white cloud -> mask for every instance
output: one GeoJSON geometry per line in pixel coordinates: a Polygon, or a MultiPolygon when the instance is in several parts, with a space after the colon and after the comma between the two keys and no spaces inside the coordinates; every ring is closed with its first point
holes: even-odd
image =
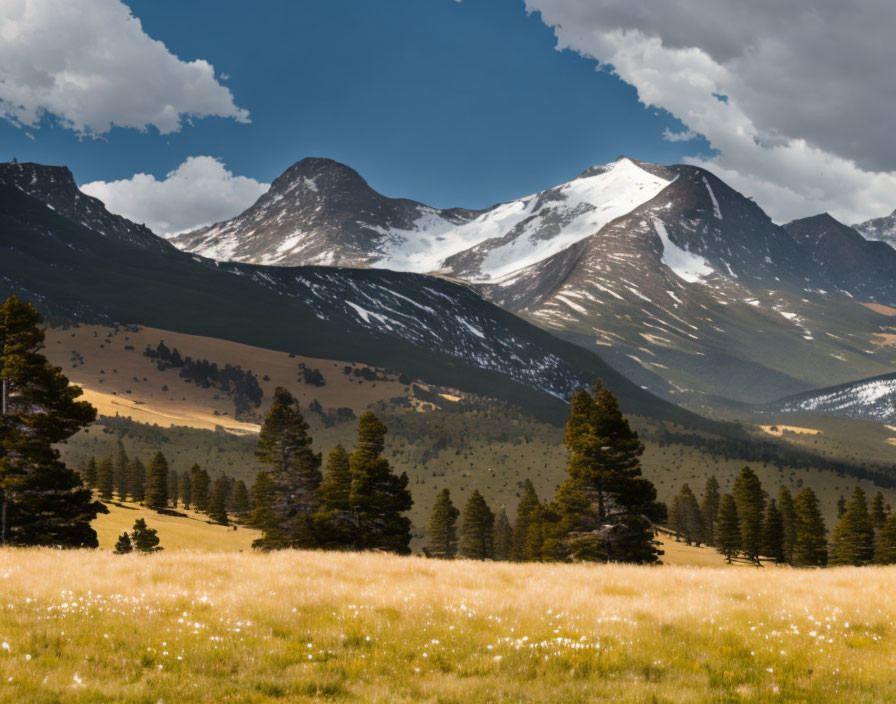
{"type": "Polygon", "coordinates": [[[82,191],[103,201],[109,210],[138,223],[144,223],[158,235],[170,235],[228,219],[242,212],[267,190],[270,185],[242,176],[234,176],[219,159],[208,156],[195,156],[187,159],[175,170],[167,174],[164,179],[158,180],[151,174],[139,173],[128,179],[109,182],[96,181],[81,186],[82,191]]]}
{"type": "Polygon", "coordinates": [[[152,125],[162,133],[178,132],[183,119],[213,115],[248,122],[248,111],[235,106],[231,92],[216,79],[213,66],[203,59],[186,62],[171,54],[164,44],[147,36],[129,8],[118,0],[0,0],[0,115],[20,126],[38,127],[44,113],[55,115],[62,124],[80,134],[102,135],[114,126],[144,129],[152,125]]]}
{"type": "MultiPolygon", "coordinates": [[[[896,110],[896,45],[891,36],[896,20],[896,5],[888,0],[842,3],[831,0],[809,3],[781,3],[776,0],[757,0],[748,3],[690,0],[633,3],[625,0],[525,0],[528,11],[540,11],[543,21],[554,29],[559,48],[573,50],[597,60],[636,88],[643,104],[664,108],[680,120],[688,130],[705,136],[718,155],[705,159],[692,158],[690,162],[707,168],[755,199],[779,222],[827,210],[844,222],[855,222],[891,211],[896,201],[896,142],[892,138],[892,115],[896,110]]],[[[668,133],[673,140],[683,133],[668,133]]]]}
{"type": "Polygon", "coordinates": [[[683,131],[675,132],[666,127],[661,135],[665,141],[674,142],[690,141],[696,139],[699,135],[695,132],[689,129],[683,131]]]}

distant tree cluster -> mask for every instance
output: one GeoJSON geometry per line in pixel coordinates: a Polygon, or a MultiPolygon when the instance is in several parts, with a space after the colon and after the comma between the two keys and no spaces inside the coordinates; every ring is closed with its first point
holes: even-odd
{"type": "Polygon", "coordinates": [[[656,488],[641,475],[640,462],[643,446],[623,415],[613,394],[598,381],[591,392],[581,391],[573,396],[564,441],[570,453],[567,469],[568,479],[561,485],[552,501],[541,502],[531,481],[526,480],[513,526],[503,509],[495,515],[478,491],[473,492],[464,506],[459,536],[456,525],[460,512],[453,506],[448,490],[442,490],[438,496],[427,529],[429,543],[425,552],[430,556],[450,559],[457,555],[471,559],[557,562],[574,561],[626,562],[648,564],[656,562],[660,554],[654,536],[654,522],[665,520],[665,507],[656,500],[656,488]]]}
{"type": "Polygon", "coordinates": [[[353,410],[348,407],[342,407],[325,409],[317,399],[313,399],[308,406],[309,411],[319,417],[325,427],[329,428],[342,423],[355,420],[357,417],[353,410]]]}
{"type": "Polygon", "coordinates": [[[321,387],[327,384],[321,371],[316,368],[310,368],[304,363],[299,363],[299,381],[314,386],[321,387]]]}
{"type": "Polygon", "coordinates": [[[146,464],[138,458],[129,458],[120,439],[114,456],[100,459],[90,458],[81,470],[81,476],[85,486],[96,489],[101,499],[107,501],[132,501],[160,511],[182,508],[207,514],[212,522],[228,526],[233,520],[242,521],[248,519],[252,507],[246,483],[221,473],[212,481],[208,471],[195,464],[190,470],[179,473],[170,467],[164,453],[156,452],[146,464]]]}
{"type": "Polygon", "coordinates": [[[215,388],[231,395],[235,404],[235,417],[240,418],[245,417],[260,406],[263,399],[263,391],[255,374],[238,366],[227,364],[220,369],[216,363],[205,360],[194,360],[189,356],[182,358],[177,348],[169,349],[162,340],[154,349],[148,344],[142,355],[155,360],[159,370],[174,368],[180,369],[180,376],[202,388],[215,388]]]}
{"type": "Polygon", "coordinates": [[[857,487],[849,500],[842,497],[839,503],[839,518],[829,540],[817,496],[808,486],[794,496],[787,487],[781,487],[776,497],[769,497],[753,470],[746,466],[736,478],[731,493],[720,496],[718,483],[714,476],[708,479],[699,503],[688,485],[684,484],[670,505],[669,526],[676,536],[689,544],[713,546],[730,561],[739,556],[760,565],[763,557],[777,563],[801,566],[896,564],[896,518],[879,491],[869,506],[864,491],[857,487]]]}
{"type": "Polygon", "coordinates": [[[160,540],[157,535],[157,530],[148,527],[144,518],[139,518],[135,522],[131,532],[124,532],[118,537],[113,552],[118,555],[127,554],[136,551],[144,554],[148,554],[164,550],[159,544],[160,540]]]}
{"type": "Polygon", "coordinates": [[[256,451],[259,460],[271,468],[258,474],[254,488],[255,506],[249,522],[264,532],[254,545],[263,550],[290,548],[315,549],[383,550],[404,554],[410,553],[410,521],[404,514],[412,505],[406,474],[396,475],[387,460],[382,456],[387,429],[372,412],[365,412],[359,419],[358,442],[351,454],[339,445],[329,454],[325,473],[321,473],[322,455],[313,451],[311,438],[298,401],[285,389],[277,387],[272,406],[263,423],[256,451]]]}

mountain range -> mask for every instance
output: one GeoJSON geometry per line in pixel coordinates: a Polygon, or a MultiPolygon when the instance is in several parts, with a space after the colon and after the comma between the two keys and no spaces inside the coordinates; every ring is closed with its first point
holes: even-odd
{"type": "Polygon", "coordinates": [[[556,423],[565,415],[564,402],[573,392],[600,377],[615,391],[628,412],[685,424],[705,424],[701,418],[659,398],[626,379],[592,352],[559,338],[485,300],[468,286],[435,277],[384,270],[312,266],[284,267],[222,262],[183,252],[137,225],[110,213],[97,200],[78,210],[83,200],[68,169],[31,164],[9,164],[0,169],[0,300],[13,293],[33,302],[53,321],[113,324],[136,324],[231,341],[318,358],[361,362],[403,373],[414,379],[516,404],[556,423]]]}
{"type": "Polygon", "coordinates": [[[758,403],[828,385],[891,372],[894,350],[880,341],[890,322],[884,311],[896,304],[896,249],[869,239],[825,214],[778,226],[751,200],[703,169],[687,165],[663,166],[622,157],[609,164],[590,168],[571,181],[533,195],[484,209],[439,209],[410,200],[388,198],[375,192],[357,172],[332,160],[308,157],[290,167],[253,206],[232,220],[171,238],[180,249],[218,260],[280,266],[320,264],[425,273],[455,279],[475,288],[483,297],[529,321],[599,354],[639,385],[694,408],[708,408],[722,399],[758,403]]]}

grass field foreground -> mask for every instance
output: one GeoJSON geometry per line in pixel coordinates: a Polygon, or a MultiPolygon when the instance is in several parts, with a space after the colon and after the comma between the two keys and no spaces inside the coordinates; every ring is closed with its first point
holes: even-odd
{"type": "Polygon", "coordinates": [[[372,554],[308,553],[174,553],[118,557],[105,552],[37,550],[0,550],[0,582],[3,598],[0,626],[0,702],[261,702],[274,701],[465,702],[706,702],[739,701],[879,702],[896,700],[893,569],[877,568],[824,570],[643,568],[623,566],[527,565],[446,562],[372,554]]]}

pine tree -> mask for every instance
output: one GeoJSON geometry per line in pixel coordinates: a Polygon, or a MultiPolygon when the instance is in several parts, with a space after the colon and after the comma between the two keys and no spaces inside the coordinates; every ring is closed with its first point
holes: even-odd
{"type": "Polygon", "coordinates": [[[142,462],[139,458],[134,458],[131,463],[130,474],[131,485],[129,491],[129,493],[133,501],[141,503],[145,501],[146,475],[146,469],[142,462]]]}
{"type": "Polygon", "coordinates": [[[210,499],[208,511],[209,518],[214,522],[223,525],[228,525],[229,521],[227,511],[231,488],[230,483],[226,475],[220,475],[214,482],[210,499]]]}
{"type": "Polygon", "coordinates": [[[168,504],[168,480],[169,468],[167,460],[161,451],[157,451],[150,461],[146,474],[145,504],[151,508],[165,508],[168,504]]]}
{"type": "Polygon", "coordinates": [[[889,565],[896,564],[896,514],[891,513],[887,517],[878,534],[874,554],[874,563],[880,565],[889,565]]]}
{"type": "Polygon", "coordinates": [[[160,541],[157,535],[157,530],[149,528],[142,517],[136,520],[132,530],[132,537],[133,547],[139,552],[147,554],[154,552],[161,551],[163,548],[158,545],[160,541]]]}
{"type": "Polygon", "coordinates": [[[81,472],[81,475],[84,486],[91,488],[95,488],[97,485],[98,467],[97,462],[95,457],[90,457],[81,472]]]}
{"type": "Polygon", "coordinates": [[[359,420],[359,442],[350,457],[350,468],[352,479],[350,498],[350,510],[355,519],[356,544],[359,549],[379,549],[405,554],[409,552],[411,521],[402,514],[409,510],[413,503],[411,495],[407,488],[408,478],[404,472],[399,476],[394,474],[388,460],[382,457],[386,428],[373,413],[368,411],[362,414],[359,420]]]}
{"type": "Polygon", "coordinates": [[[110,501],[114,498],[114,462],[111,457],[102,459],[98,464],[97,469],[97,489],[100,496],[103,500],[110,501]]]}
{"type": "Polygon", "coordinates": [[[266,525],[270,525],[273,520],[272,509],[275,498],[273,482],[269,473],[265,472],[259,472],[256,477],[252,492],[254,505],[248,520],[248,524],[254,527],[259,528],[266,525]]]}
{"type": "Polygon", "coordinates": [[[234,483],[231,496],[230,509],[233,514],[238,520],[243,521],[248,517],[251,508],[249,499],[248,488],[243,480],[239,480],[234,483]]]}
{"type": "Polygon", "coordinates": [[[520,562],[530,560],[526,547],[528,538],[529,526],[532,514],[539,508],[540,502],[534,486],[530,479],[525,479],[523,487],[523,494],[518,505],[514,527],[512,559],[520,562]]]}
{"type": "Polygon", "coordinates": [[[764,504],[764,493],[759,479],[753,470],[748,467],[744,467],[734,482],[733,493],[737,509],[741,533],[741,540],[740,549],[749,560],[759,563],[759,558],[762,548],[762,527],[764,504]]]}
{"type": "Polygon", "coordinates": [[[866,495],[860,487],[856,487],[839,522],[835,527],[832,536],[830,552],[830,565],[845,565],[862,566],[868,564],[873,560],[874,552],[874,527],[868,509],[866,495]]]}
{"type": "Polygon", "coordinates": [[[846,511],[847,503],[846,498],[842,495],[838,498],[837,505],[837,516],[838,520],[841,519],[846,511]]]}
{"type": "Polygon", "coordinates": [[[269,514],[270,522],[262,527],[263,537],[255,541],[254,546],[266,550],[288,548],[313,548],[319,545],[313,517],[319,506],[317,490],[322,480],[320,455],[313,452],[307,424],[301,412],[299,403],[285,388],[279,387],[275,390],[273,404],[264,421],[256,448],[256,456],[263,463],[270,465],[270,473],[274,488],[274,501],[269,514]]]}
{"type": "Polygon", "coordinates": [[[133,550],[133,546],[129,535],[127,532],[123,532],[118,538],[114,548],[114,554],[121,555],[131,553],[133,550]]]}
{"type": "Polygon", "coordinates": [[[882,529],[885,523],[887,516],[886,502],[882,493],[878,491],[873,498],[871,504],[870,512],[873,525],[876,530],[882,529]]]}
{"type": "Polygon", "coordinates": [[[585,560],[595,559],[639,563],[654,563],[658,556],[652,521],[661,515],[654,485],[641,476],[640,456],[645,449],[621,412],[616,397],[598,381],[591,392],[580,391],[573,396],[564,441],[570,452],[567,470],[570,477],[561,488],[555,501],[560,523],[568,532],[568,559],[585,560]]]}
{"type": "Polygon", "coordinates": [[[114,464],[113,474],[114,476],[114,489],[121,501],[127,501],[130,491],[131,478],[130,475],[130,461],[123,445],[121,438],[118,438],[116,452],[113,460],[114,464]]]}
{"type": "Polygon", "coordinates": [[[740,552],[742,538],[736,502],[732,494],[726,494],[721,497],[717,524],[715,530],[715,545],[717,550],[726,557],[728,564],[740,552]]]}
{"type": "Polygon", "coordinates": [[[208,509],[210,494],[210,478],[207,471],[201,468],[198,464],[194,464],[190,471],[190,475],[192,499],[192,505],[197,512],[206,512],[208,509]]]}
{"type": "Polygon", "coordinates": [[[349,455],[342,445],[338,445],[328,454],[326,472],[317,492],[320,506],[315,515],[316,532],[321,546],[333,549],[353,548],[357,540],[353,515],[351,511],[351,486],[352,480],[349,455]]]}
{"type": "Polygon", "coordinates": [[[524,557],[527,562],[540,562],[553,557],[557,546],[557,537],[566,542],[567,536],[565,532],[555,537],[553,531],[549,531],[548,511],[544,505],[540,504],[530,513],[524,547],[524,557]],[[545,545],[546,540],[550,541],[549,548],[546,552],[545,545]]]}
{"type": "Polygon", "coordinates": [[[494,515],[478,490],[474,490],[464,507],[461,534],[459,544],[459,553],[464,558],[477,560],[494,559],[494,515]]]}
{"type": "Polygon", "coordinates": [[[774,560],[779,564],[785,562],[784,545],[784,528],[783,517],[778,507],[775,499],[771,499],[767,505],[763,521],[762,532],[762,547],[761,554],[774,560]]]}
{"type": "Polygon", "coordinates": [[[678,496],[678,501],[680,513],[681,530],[688,545],[695,544],[699,546],[703,540],[704,525],[702,513],[696,498],[688,484],[685,483],[682,487],[678,496]]]}
{"type": "Polygon", "coordinates": [[[704,490],[701,499],[700,507],[703,521],[704,533],[703,537],[706,544],[710,546],[714,546],[714,526],[718,517],[720,502],[720,486],[715,476],[711,476],[705,483],[704,490]]]}
{"type": "Polygon", "coordinates": [[[511,559],[513,544],[513,530],[508,517],[504,508],[502,508],[495,518],[494,531],[494,560],[507,561],[511,559]]]}
{"type": "Polygon", "coordinates": [[[168,473],[167,484],[167,491],[169,504],[173,507],[177,508],[179,497],[179,478],[178,473],[171,468],[168,473]]]}
{"type": "Polygon", "coordinates": [[[793,558],[793,565],[798,566],[825,566],[828,560],[826,534],[826,530],[817,497],[810,487],[806,487],[795,496],[794,501],[795,531],[793,558]]]}
{"type": "Polygon", "coordinates": [[[42,321],[34,307],[12,296],[0,308],[0,544],[25,545],[52,545],[64,547],[97,547],[97,536],[90,524],[98,514],[108,512],[104,505],[93,500],[92,491],[84,486],[78,473],[65,465],[53,444],[64,441],[95,420],[96,411],[89,403],[77,400],[82,394],[80,387],[69,385],[69,380],[40,353],[45,336],[39,325],[42,321]]]}
{"type": "Polygon", "coordinates": [[[782,517],[782,550],[785,563],[792,564],[795,539],[796,521],[794,503],[792,495],[788,488],[781,487],[778,494],[777,505],[782,517]]]}
{"type": "Polygon", "coordinates": [[[182,473],[180,480],[180,490],[183,507],[188,510],[191,508],[193,499],[192,496],[192,483],[190,471],[186,471],[182,473]]]}
{"type": "Polygon", "coordinates": [[[426,531],[429,542],[425,550],[427,557],[443,559],[453,559],[457,552],[457,519],[460,513],[451,500],[449,490],[445,487],[437,496],[432,513],[426,527],[426,531]]]}

